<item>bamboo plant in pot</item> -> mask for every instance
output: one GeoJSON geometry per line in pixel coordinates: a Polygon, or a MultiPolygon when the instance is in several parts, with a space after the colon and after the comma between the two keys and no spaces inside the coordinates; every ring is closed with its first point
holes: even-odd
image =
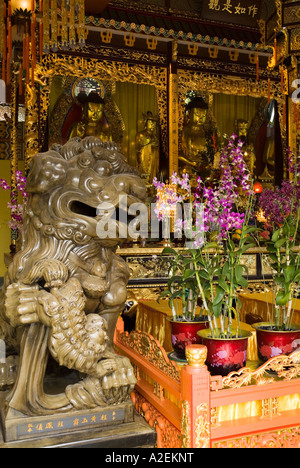
{"type": "Polygon", "coordinates": [[[199,286],[204,308],[209,318],[209,329],[199,332],[202,342],[208,348],[207,364],[209,371],[215,375],[226,375],[245,366],[247,354],[247,345],[252,333],[242,329],[239,317],[239,311],[240,305],[237,292],[241,288],[247,288],[248,283],[246,279],[247,269],[242,260],[243,254],[256,245],[253,237],[258,227],[249,225],[252,215],[255,195],[250,182],[250,175],[243,158],[242,143],[233,135],[221,154],[220,160],[222,171],[221,178],[214,187],[202,188],[199,180],[199,189],[204,205],[204,229],[208,235],[214,226],[218,226],[218,233],[216,238],[218,246],[211,255],[206,255],[202,248],[192,252],[195,274],[199,279],[199,286]],[[240,233],[238,243],[233,242],[234,234],[238,229],[240,233]]]}
{"type": "Polygon", "coordinates": [[[263,361],[282,354],[287,355],[300,348],[300,326],[293,323],[294,317],[295,296],[298,292],[300,276],[299,233],[300,209],[300,157],[296,157],[292,152],[288,151],[288,167],[290,175],[290,179],[282,181],[282,185],[274,190],[268,189],[264,190],[260,196],[259,202],[260,208],[264,213],[266,220],[265,228],[269,231],[269,240],[267,244],[267,249],[273,272],[275,304],[269,312],[268,322],[258,323],[253,325],[257,332],[258,350],[259,358],[263,361]]]}
{"type": "Polygon", "coordinates": [[[195,278],[190,275],[190,259],[187,251],[178,251],[167,246],[163,251],[164,260],[168,261],[170,277],[168,283],[168,287],[161,293],[160,298],[169,298],[169,303],[172,315],[168,317],[171,327],[171,337],[175,355],[179,359],[185,359],[185,349],[187,345],[194,344],[201,344],[201,339],[198,335],[197,332],[208,327],[208,320],[203,310],[198,305],[199,290],[195,278]]]}
{"type": "Polygon", "coordinates": [[[238,247],[235,245],[230,237],[208,259],[203,259],[203,252],[195,252],[193,259],[196,273],[200,278],[202,288],[203,305],[209,320],[209,328],[198,333],[208,350],[207,363],[208,368],[212,375],[227,375],[231,372],[236,371],[245,366],[246,362],[248,340],[251,336],[251,332],[242,329],[239,317],[239,301],[237,293],[240,288],[247,288],[248,283],[244,276],[246,268],[241,262],[241,255],[253,246],[248,235],[252,228],[244,226],[238,247]]]}
{"type": "MultiPolygon", "coordinates": [[[[165,247],[162,253],[163,262],[167,265],[169,276],[168,287],[161,293],[160,298],[169,298],[169,303],[171,315],[168,317],[171,327],[171,338],[174,350],[175,357],[181,360],[185,360],[185,347],[190,344],[200,344],[201,340],[197,333],[200,330],[208,326],[207,317],[203,314],[203,310],[197,307],[198,303],[199,292],[196,281],[188,272],[190,268],[190,263],[188,250],[181,250],[165,247]]],[[[183,212],[187,213],[186,207],[192,208],[193,203],[192,184],[188,174],[183,174],[182,178],[178,177],[175,172],[171,177],[170,182],[165,183],[154,178],[153,183],[157,193],[157,201],[155,212],[158,219],[164,223],[163,232],[170,230],[171,226],[176,227],[179,223],[184,222],[181,216],[183,212]]],[[[190,224],[190,220],[186,220],[186,224],[190,224]]],[[[193,213],[189,209],[189,216],[193,213]]]]}

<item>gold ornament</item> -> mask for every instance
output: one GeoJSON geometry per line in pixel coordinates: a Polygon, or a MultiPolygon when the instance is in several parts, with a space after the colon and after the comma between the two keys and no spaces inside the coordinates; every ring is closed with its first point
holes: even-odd
{"type": "Polygon", "coordinates": [[[207,356],[207,349],[205,346],[201,345],[188,345],[185,350],[186,357],[188,362],[188,365],[192,367],[204,367],[207,356]]]}

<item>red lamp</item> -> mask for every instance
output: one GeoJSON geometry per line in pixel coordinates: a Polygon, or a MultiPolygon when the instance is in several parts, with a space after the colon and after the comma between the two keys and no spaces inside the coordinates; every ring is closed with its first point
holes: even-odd
{"type": "Polygon", "coordinates": [[[255,182],[253,186],[253,188],[254,192],[258,194],[262,192],[263,190],[263,188],[260,182],[255,182]]]}

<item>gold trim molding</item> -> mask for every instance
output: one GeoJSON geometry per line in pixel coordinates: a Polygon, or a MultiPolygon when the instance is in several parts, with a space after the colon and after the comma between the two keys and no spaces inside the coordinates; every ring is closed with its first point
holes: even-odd
{"type": "MultiPolygon", "coordinates": [[[[236,76],[222,76],[217,74],[217,70],[215,73],[205,73],[179,69],[178,72],[179,88],[181,93],[184,94],[191,90],[199,90],[211,93],[218,93],[257,97],[257,98],[268,97],[268,79],[261,79],[257,81],[251,79],[247,79],[236,76]]],[[[270,96],[278,101],[282,101],[285,98],[281,91],[281,85],[280,81],[271,81],[270,96]]]]}
{"type": "Polygon", "coordinates": [[[165,351],[154,338],[150,335],[144,332],[138,331],[131,331],[131,333],[126,332],[119,334],[118,338],[119,342],[126,346],[127,346],[139,354],[142,355],[145,360],[149,362],[164,373],[167,376],[179,382],[180,382],[180,373],[179,368],[175,366],[173,362],[169,360],[165,351]]]}

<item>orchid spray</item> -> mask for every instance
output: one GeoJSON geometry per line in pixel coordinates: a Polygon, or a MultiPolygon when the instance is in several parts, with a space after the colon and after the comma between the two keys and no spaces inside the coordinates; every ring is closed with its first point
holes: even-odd
{"type": "MultiPolygon", "coordinates": [[[[163,251],[163,260],[169,271],[170,278],[168,282],[168,288],[162,292],[161,297],[169,297],[173,320],[185,320],[190,321],[195,318],[198,294],[195,279],[190,277],[186,277],[186,260],[185,251],[176,250],[170,247],[166,247],[163,251]],[[182,301],[179,309],[178,299],[182,301]]],[[[191,189],[191,182],[187,173],[183,174],[182,178],[177,175],[177,173],[173,173],[170,179],[170,183],[159,182],[156,177],[152,182],[157,192],[156,206],[154,211],[160,221],[164,221],[166,226],[170,228],[170,218],[173,218],[173,224],[175,231],[175,237],[181,237],[176,235],[179,231],[191,229],[191,224],[188,219],[192,211],[184,210],[187,215],[186,220],[183,217],[183,212],[182,208],[186,206],[190,207],[192,198],[191,189]]]]}
{"type": "Polygon", "coordinates": [[[205,234],[205,242],[202,248],[191,250],[193,264],[201,298],[208,317],[212,337],[229,338],[240,335],[239,318],[239,302],[237,294],[238,288],[247,288],[247,281],[244,277],[248,271],[242,260],[243,254],[250,248],[256,245],[251,235],[258,228],[249,226],[249,222],[252,215],[254,196],[250,174],[244,161],[242,148],[244,143],[237,140],[236,135],[232,135],[220,156],[221,178],[213,187],[206,187],[200,179],[198,179],[198,200],[204,204],[204,211],[203,226],[205,234]],[[233,241],[232,236],[236,231],[240,232],[238,245],[233,241]],[[232,318],[236,318],[236,328],[234,331],[232,318]]]}
{"type": "Polygon", "coordinates": [[[259,201],[259,205],[264,214],[266,221],[265,228],[269,233],[270,239],[267,244],[267,249],[271,262],[271,266],[274,272],[275,294],[275,303],[274,316],[270,317],[270,321],[275,324],[276,330],[291,330],[293,321],[293,296],[299,286],[300,274],[299,235],[300,207],[300,157],[288,150],[288,170],[290,175],[290,179],[282,181],[281,187],[276,187],[275,190],[269,189],[265,189],[260,196],[259,201]]]}

